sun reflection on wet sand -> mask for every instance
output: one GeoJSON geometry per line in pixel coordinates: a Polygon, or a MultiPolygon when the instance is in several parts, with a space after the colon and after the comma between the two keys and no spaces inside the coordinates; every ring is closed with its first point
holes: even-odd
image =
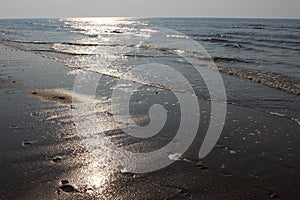
{"type": "Polygon", "coordinates": [[[90,195],[101,195],[105,191],[106,191],[109,186],[111,181],[113,181],[115,172],[111,169],[96,162],[94,158],[87,153],[73,163],[78,166],[84,165],[62,176],[62,178],[66,177],[66,179],[61,179],[59,185],[63,185],[63,180],[67,180],[67,184],[74,186],[79,193],[90,195]]]}
{"type": "Polygon", "coordinates": [[[113,171],[106,168],[107,167],[101,167],[99,166],[94,162],[93,161],[83,173],[84,174],[86,174],[86,182],[92,187],[98,190],[105,189],[105,185],[109,182],[113,173],[113,171]]]}

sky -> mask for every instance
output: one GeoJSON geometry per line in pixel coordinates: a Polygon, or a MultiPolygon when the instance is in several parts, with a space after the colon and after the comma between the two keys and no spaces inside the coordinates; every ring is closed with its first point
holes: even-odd
{"type": "Polygon", "coordinates": [[[150,0],[81,0],[83,1],[75,0],[1,0],[0,7],[0,18],[38,18],[61,17],[80,17],[115,16],[149,17],[164,17],[168,16],[187,17],[243,17],[266,18],[300,18],[300,0],[150,0]]]}

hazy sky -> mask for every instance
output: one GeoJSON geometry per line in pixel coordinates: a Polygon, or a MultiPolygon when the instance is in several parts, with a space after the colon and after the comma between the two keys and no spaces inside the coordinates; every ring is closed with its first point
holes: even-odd
{"type": "Polygon", "coordinates": [[[195,16],[218,17],[269,17],[300,18],[300,0],[150,0],[86,0],[78,1],[80,0],[1,0],[0,7],[0,18],[7,18],[34,17],[68,17],[72,16],[76,17],[81,16],[158,16],[195,16]]]}

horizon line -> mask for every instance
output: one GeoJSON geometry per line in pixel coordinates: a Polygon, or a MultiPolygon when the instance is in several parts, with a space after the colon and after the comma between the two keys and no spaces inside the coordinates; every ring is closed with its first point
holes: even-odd
{"type": "Polygon", "coordinates": [[[74,18],[154,18],[152,19],[159,18],[206,18],[225,19],[300,19],[300,17],[264,17],[258,16],[260,17],[246,16],[69,16],[49,17],[32,17],[28,16],[26,17],[0,17],[0,19],[55,19],[74,18]]]}

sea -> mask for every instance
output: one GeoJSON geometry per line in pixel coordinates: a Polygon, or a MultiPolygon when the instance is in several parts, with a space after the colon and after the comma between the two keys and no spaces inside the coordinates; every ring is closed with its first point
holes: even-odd
{"type": "MultiPolygon", "coordinates": [[[[120,80],[125,79],[154,88],[165,89],[161,84],[156,84],[143,75],[135,76],[128,76],[128,72],[138,66],[144,65],[144,74],[151,73],[151,64],[156,63],[162,66],[170,66],[184,76],[190,84],[198,98],[209,100],[211,94],[202,77],[195,70],[193,63],[197,62],[212,70],[220,72],[226,92],[226,103],[252,108],[279,117],[287,118],[300,124],[300,19],[265,19],[211,18],[137,18],[115,17],[91,18],[32,19],[0,19],[0,44],[20,50],[34,53],[64,63],[75,74],[81,71],[89,71],[120,80]]],[[[183,92],[191,92],[175,82],[170,90],[176,90],[183,92]]],[[[166,73],[162,73],[160,79],[168,79],[166,73]]]]}

